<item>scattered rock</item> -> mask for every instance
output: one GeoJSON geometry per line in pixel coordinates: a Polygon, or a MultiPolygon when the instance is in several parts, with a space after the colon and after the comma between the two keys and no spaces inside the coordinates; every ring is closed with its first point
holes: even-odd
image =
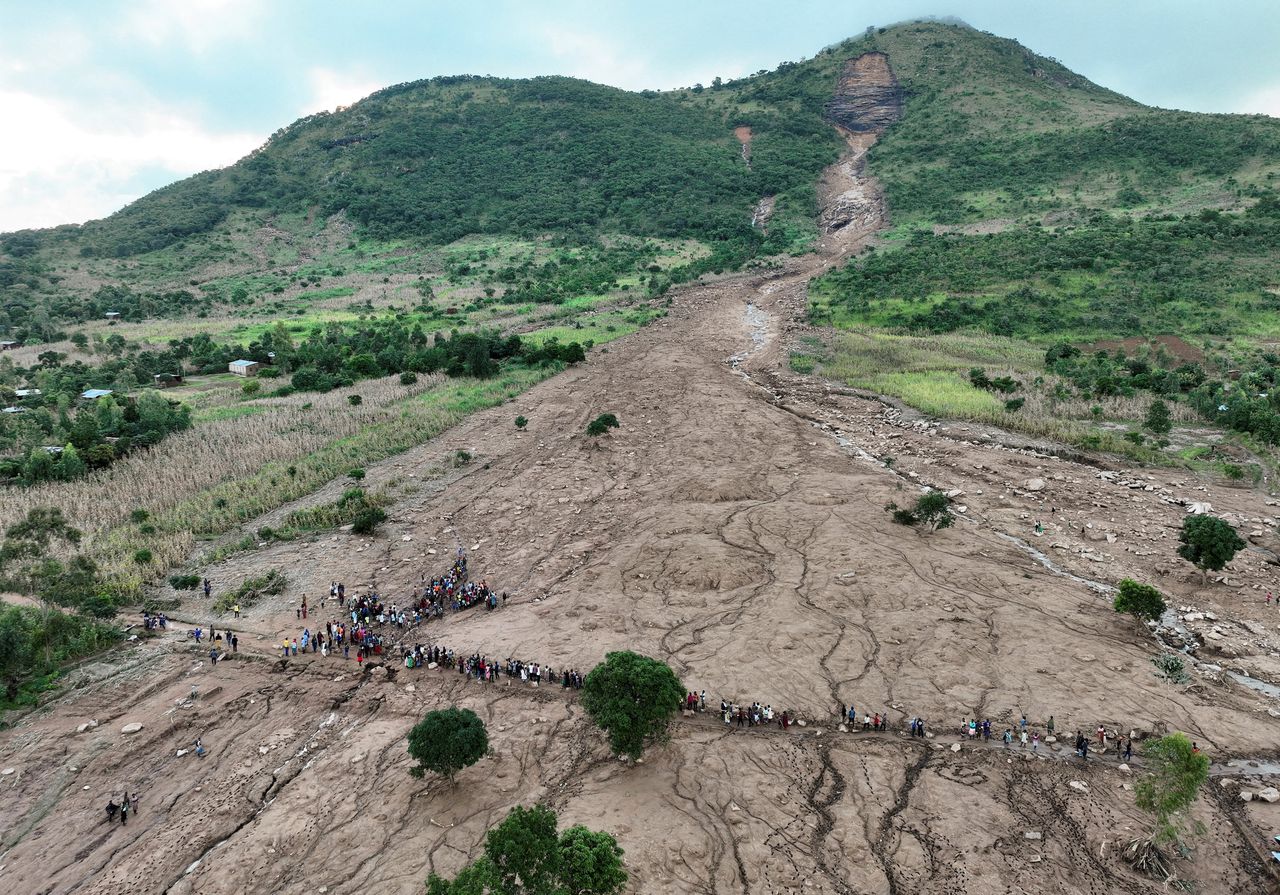
{"type": "Polygon", "coordinates": [[[1118,770],[1125,772],[1129,772],[1130,768],[1128,764],[1122,763],[1118,766],[1118,770]]]}
{"type": "Polygon", "coordinates": [[[15,773],[16,768],[11,767],[0,770],[0,776],[9,776],[15,773]]]}
{"type": "Polygon", "coordinates": [[[1086,793],[1089,791],[1089,787],[1085,782],[1077,780],[1073,780],[1068,783],[1070,788],[1082,793],[1086,793]]]}
{"type": "Polygon", "coordinates": [[[957,742],[952,744],[951,749],[952,753],[958,753],[962,750],[961,744],[957,742]]]}
{"type": "Polygon", "coordinates": [[[131,734],[139,732],[143,729],[143,725],[138,722],[133,722],[126,724],[121,728],[121,732],[125,734],[131,734]]]}
{"type": "Polygon", "coordinates": [[[1250,802],[1254,799],[1254,794],[1249,791],[1241,791],[1240,796],[1241,800],[1245,802],[1250,802]]]}
{"type": "Polygon", "coordinates": [[[1028,840],[1033,840],[1037,841],[1043,838],[1042,832],[1029,830],[1029,831],[1024,832],[1024,838],[1028,840]]]}
{"type": "Polygon", "coordinates": [[[1044,490],[1046,486],[1045,480],[1040,478],[1032,478],[1025,480],[1022,484],[1022,489],[1031,492],[1038,492],[1044,490]]]}
{"type": "Polygon", "coordinates": [[[1280,801],[1280,791],[1275,787],[1266,787],[1255,794],[1258,799],[1270,803],[1274,803],[1280,801]]]}

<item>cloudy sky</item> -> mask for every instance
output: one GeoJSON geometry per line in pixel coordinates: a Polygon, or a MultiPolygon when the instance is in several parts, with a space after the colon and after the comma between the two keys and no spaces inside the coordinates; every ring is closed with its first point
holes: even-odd
{"type": "Polygon", "coordinates": [[[233,163],[280,127],[308,113],[351,103],[379,87],[440,74],[571,75],[626,88],[666,88],[737,76],[803,57],[866,28],[924,15],[952,15],[1052,56],[1093,80],[1152,105],[1198,111],[1280,113],[1280,4],[1275,0],[832,0],[632,0],[472,0],[467,3],[400,0],[0,0],[0,204],[0,231],[99,218],[156,187],[197,171],[233,163]]]}

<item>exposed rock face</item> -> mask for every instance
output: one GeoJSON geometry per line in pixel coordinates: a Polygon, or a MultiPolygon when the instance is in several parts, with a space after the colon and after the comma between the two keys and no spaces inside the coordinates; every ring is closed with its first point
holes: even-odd
{"type": "Polygon", "coordinates": [[[905,93],[898,83],[889,65],[888,58],[883,53],[871,52],[845,62],[834,96],[827,104],[825,111],[828,119],[846,130],[856,133],[879,133],[901,118],[905,93]]]}

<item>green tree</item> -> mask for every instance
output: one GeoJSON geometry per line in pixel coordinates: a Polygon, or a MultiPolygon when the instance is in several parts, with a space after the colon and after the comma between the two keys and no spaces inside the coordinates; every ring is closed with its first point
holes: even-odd
{"type": "Polygon", "coordinates": [[[387,515],[381,508],[374,506],[364,506],[356,512],[352,520],[352,531],[357,534],[362,534],[366,535],[374,533],[379,525],[386,521],[387,515]]]}
{"type": "Polygon", "coordinates": [[[427,895],[617,895],[626,883],[627,873],[622,864],[623,852],[612,835],[575,825],[557,835],[558,818],[554,810],[543,804],[527,808],[518,806],[486,835],[484,855],[461,871],[451,882],[431,873],[427,882],[427,895]]]}
{"type": "Polygon", "coordinates": [[[1166,605],[1160,592],[1152,586],[1139,583],[1131,579],[1123,579],[1119,585],[1114,602],[1114,611],[1130,613],[1143,620],[1158,620],[1166,610],[1166,605]]]}
{"type": "Polygon", "coordinates": [[[622,864],[623,851],[609,833],[592,831],[577,824],[561,834],[558,845],[560,877],[563,891],[571,895],[612,895],[623,890],[628,874],[622,864]]]}
{"type": "Polygon", "coordinates": [[[69,443],[64,448],[57,463],[58,471],[58,478],[66,481],[77,479],[85,473],[87,467],[73,444],[69,443]]]}
{"type": "Polygon", "coordinates": [[[1230,524],[1221,518],[1205,515],[1190,515],[1185,518],[1179,536],[1181,544],[1177,554],[1202,570],[1202,583],[1207,584],[1207,572],[1221,570],[1245,544],[1230,524]]]}
{"type": "Polygon", "coordinates": [[[426,770],[431,770],[451,780],[458,771],[479,761],[488,752],[488,736],[481,719],[471,710],[454,708],[429,712],[408,734],[408,752],[419,764],[409,771],[414,777],[422,777],[426,770]]]}
{"type": "Polygon", "coordinates": [[[1168,406],[1163,400],[1155,399],[1150,405],[1146,416],[1144,426],[1151,432],[1160,436],[1166,435],[1171,431],[1172,425],[1170,413],[1168,406]]]}
{"type": "Polygon", "coordinates": [[[686,692],[681,681],[665,663],[630,651],[608,652],[604,662],[593,668],[584,681],[582,702],[585,710],[595,723],[607,732],[613,753],[636,759],[640,757],[647,742],[665,736],[671,718],[686,692]]]}
{"type": "Polygon", "coordinates": [[[1184,831],[1190,826],[1193,833],[1203,833],[1203,826],[1197,823],[1188,824],[1186,812],[1196,800],[1199,790],[1208,778],[1210,763],[1207,756],[1199,752],[1185,734],[1175,733],[1147,742],[1142,752],[1147,771],[1135,787],[1135,802],[1139,808],[1155,816],[1154,829],[1149,837],[1132,840],[1123,853],[1135,866],[1154,876],[1172,878],[1171,861],[1161,847],[1179,848],[1184,831]]]}

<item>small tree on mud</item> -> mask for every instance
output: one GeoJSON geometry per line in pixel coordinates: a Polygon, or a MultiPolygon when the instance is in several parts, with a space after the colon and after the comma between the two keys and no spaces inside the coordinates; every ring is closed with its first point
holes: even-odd
{"type": "Polygon", "coordinates": [[[1120,582],[1114,602],[1114,611],[1130,613],[1143,620],[1158,621],[1166,609],[1166,605],[1160,592],[1152,586],[1139,583],[1131,579],[1125,579],[1120,582]]]}
{"type": "Polygon", "coordinates": [[[629,651],[608,652],[604,662],[596,666],[586,677],[583,688],[582,706],[595,723],[607,732],[613,753],[636,759],[640,757],[647,742],[665,736],[671,718],[686,692],[681,681],[666,663],[629,651]]]}
{"type": "Polygon", "coordinates": [[[1198,751],[1185,734],[1175,733],[1149,742],[1142,751],[1148,772],[1134,787],[1137,807],[1154,815],[1155,825],[1150,837],[1132,840],[1126,847],[1124,855],[1135,867],[1149,875],[1169,881],[1173,878],[1171,850],[1181,849],[1183,832],[1189,829],[1197,835],[1203,832],[1203,824],[1187,820],[1185,811],[1195,802],[1199,790],[1208,777],[1210,763],[1208,757],[1198,751]]]}
{"type": "Polygon", "coordinates": [[[1185,518],[1179,536],[1181,544],[1178,550],[1180,556],[1197,566],[1202,571],[1202,584],[1207,584],[1207,571],[1220,571],[1245,544],[1231,525],[1221,518],[1205,515],[1192,515],[1185,518]]]}
{"type": "Polygon", "coordinates": [[[469,709],[448,708],[431,712],[408,733],[408,752],[419,764],[409,770],[412,776],[421,778],[428,769],[452,780],[457,771],[474,764],[488,753],[488,736],[481,719],[469,709]]]}
{"type": "Polygon", "coordinates": [[[930,490],[918,498],[914,507],[908,509],[898,507],[896,503],[891,503],[886,507],[892,514],[893,521],[899,524],[914,526],[920,524],[927,525],[932,530],[947,528],[954,523],[954,517],[950,512],[951,500],[942,491],[930,490]]]}

